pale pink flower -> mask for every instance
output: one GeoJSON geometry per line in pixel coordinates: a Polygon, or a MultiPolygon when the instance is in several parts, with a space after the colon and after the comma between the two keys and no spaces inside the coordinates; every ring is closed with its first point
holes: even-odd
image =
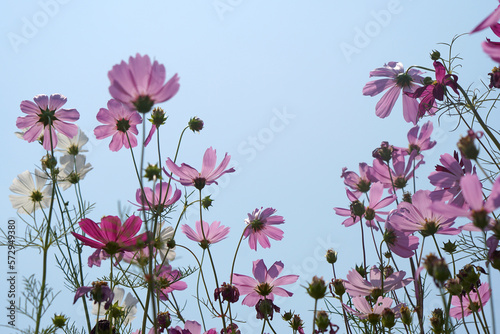
{"type": "Polygon", "coordinates": [[[335,207],[334,209],[336,214],[340,216],[347,217],[341,224],[348,227],[353,225],[360,221],[360,217],[364,214],[364,204],[359,201],[358,197],[353,192],[346,188],[346,193],[348,198],[351,203],[349,209],[345,208],[335,207]],[[355,207],[360,207],[363,206],[363,214],[359,215],[355,213],[355,207]]]}
{"type": "Polygon", "coordinates": [[[22,137],[29,142],[36,141],[43,133],[43,146],[45,150],[51,150],[57,146],[58,140],[56,130],[72,139],[78,133],[78,129],[77,125],[66,123],[69,122],[76,122],[79,118],[79,112],[75,109],[60,109],[66,103],[67,98],[60,94],[53,94],[49,97],[43,94],[34,96],[35,103],[27,100],[22,101],[20,107],[21,111],[28,115],[26,116],[17,118],[16,125],[19,129],[26,130],[22,137]]]}
{"type": "Polygon", "coordinates": [[[230,230],[230,228],[220,224],[220,222],[214,221],[210,226],[207,222],[203,221],[203,230],[200,221],[196,221],[195,227],[196,229],[196,233],[192,228],[186,224],[181,226],[182,231],[189,239],[200,243],[201,248],[206,248],[210,245],[218,242],[226,238],[230,230]]]}
{"type": "MultiPolygon", "coordinates": [[[[168,330],[168,334],[201,334],[201,325],[195,321],[193,321],[187,320],[184,325],[184,329],[178,326],[169,328],[168,330]]],[[[206,334],[217,334],[217,332],[215,328],[213,328],[203,333],[206,334]]]]}
{"type": "Polygon", "coordinates": [[[181,195],[181,191],[178,189],[173,190],[172,186],[165,182],[160,183],[156,184],[154,191],[148,187],[144,187],[144,197],[140,188],[136,192],[136,200],[140,209],[138,210],[149,210],[153,209],[154,211],[161,212],[166,208],[174,204],[179,199],[181,195]]]}
{"type": "Polygon", "coordinates": [[[242,304],[252,307],[256,305],[259,300],[263,299],[274,300],[274,295],[284,297],[288,297],[294,294],[280,287],[282,285],[286,285],[295,283],[299,277],[298,275],[288,275],[277,278],[284,267],[283,263],[280,261],[275,262],[268,270],[262,258],[261,260],[253,261],[253,272],[254,278],[245,275],[233,274],[232,279],[233,284],[237,287],[241,295],[248,295],[243,299],[242,304]]]}
{"type": "Polygon", "coordinates": [[[80,221],[79,224],[83,232],[93,239],[84,236],[73,232],[72,233],[76,238],[83,242],[83,244],[97,249],[102,249],[108,254],[113,255],[117,253],[137,249],[138,242],[145,242],[147,238],[146,233],[136,235],[139,231],[142,225],[142,221],[139,216],[131,215],[122,226],[120,218],[115,216],[106,216],[102,218],[99,225],[87,218],[80,221]]]}
{"type": "Polygon", "coordinates": [[[477,292],[472,291],[468,294],[470,294],[470,300],[468,295],[462,296],[452,296],[451,300],[451,304],[456,307],[450,308],[450,316],[456,319],[462,319],[462,311],[465,318],[475,312],[480,312],[483,306],[490,300],[491,294],[488,283],[482,283],[480,287],[477,290],[477,292]]]}
{"type": "Polygon", "coordinates": [[[179,91],[179,79],[176,73],[169,81],[165,83],[166,73],[164,65],[160,64],[155,60],[152,65],[148,55],[142,56],[137,53],[135,57],[130,56],[128,64],[123,61],[119,64],[113,66],[112,70],[107,73],[111,83],[109,90],[111,96],[126,105],[129,110],[136,110],[143,113],[149,112],[154,104],[166,101],[173,97],[179,91]]]}
{"type": "Polygon", "coordinates": [[[389,170],[387,165],[381,159],[375,159],[373,163],[374,174],[373,175],[379,182],[383,183],[385,188],[390,188],[390,191],[393,191],[393,187],[396,189],[400,189],[405,188],[408,182],[414,175],[415,169],[425,162],[421,160],[413,166],[413,162],[418,154],[417,151],[412,151],[409,156],[406,162],[405,156],[401,151],[397,149],[393,151],[392,160],[393,169],[389,170]]]}
{"type": "Polygon", "coordinates": [[[372,294],[376,297],[384,293],[401,288],[413,281],[412,277],[404,279],[406,272],[402,271],[395,272],[382,280],[382,272],[374,265],[370,270],[370,281],[365,279],[354,269],[350,270],[347,276],[347,280],[344,280],[344,285],[347,291],[352,297],[363,296],[368,296],[372,294]]]}
{"type": "Polygon", "coordinates": [[[472,166],[471,161],[463,156],[459,159],[457,152],[455,150],[453,158],[450,154],[444,154],[440,156],[440,161],[442,165],[436,165],[435,172],[430,173],[429,177],[430,183],[436,187],[436,188],[430,195],[432,201],[441,201],[439,202],[447,201],[451,204],[461,207],[464,206],[464,199],[461,192],[460,183],[461,177],[467,173],[472,174],[476,174],[476,168],[472,166]]]}
{"type": "Polygon", "coordinates": [[[252,213],[248,213],[248,218],[244,220],[247,225],[243,233],[244,237],[248,239],[250,249],[257,250],[257,242],[264,248],[270,248],[271,246],[269,238],[276,240],[282,240],[284,232],[280,229],[271,225],[279,225],[284,223],[284,219],[282,216],[274,215],[277,211],[276,209],[270,208],[263,209],[261,206],[261,209],[256,208],[252,213]]]}
{"type": "Polygon", "coordinates": [[[403,113],[405,121],[410,123],[416,124],[418,120],[417,116],[418,112],[418,102],[405,94],[403,92],[413,92],[420,86],[415,83],[420,83],[423,81],[422,72],[414,68],[410,69],[406,73],[402,63],[393,61],[385,65],[370,72],[370,77],[383,77],[387,78],[368,82],[363,89],[363,95],[374,96],[379,94],[388,89],[376,105],[376,115],[381,118],[389,116],[398,98],[402,91],[403,107],[403,113]]]}
{"type": "MultiPolygon", "coordinates": [[[[384,309],[392,307],[393,299],[386,297],[379,296],[373,307],[369,304],[365,297],[360,296],[352,298],[352,302],[358,311],[351,308],[344,304],[343,306],[349,313],[353,314],[359,318],[364,320],[369,318],[373,319],[377,317],[380,318],[384,309]]],[[[400,316],[400,309],[402,305],[401,303],[392,309],[398,319],[400,316]]]]}
{"type": "Polygon", "coordinates": [[[358,199],[362,193],[367,193],[369,190],[372,182],[375,182],[376,180],[372,175],[372,167],[364,163],[359,163],[359,175],[352,171],[347,171],[346,167],[343,168],[341,177],[344,178],[344,184],[351,188],[358,199]]]}
{"type": "Polygon", "coordinates": [[[107,104],[108,109],[101,108],[96,117],[98,121],[104,124],[98,126],[94,129],[94,133],[97,139],[102,139],[113,136],[109,146],[110,150],[115,152],[120,150],[124,145],[126,149],[137,146],[137,142],[136,135],[138,134],[137,125],[141,123],[142,119],[140,115],[135,111],[127,110],[118,100],[110,99],[107,104]]]}
{"type": "Polygon", "coordinates": [[[390,222],[393,227],[403,232],[408,233],[420,232],[424,237],[436,234],[456,235],[461,232],[459,229],[451,227],[453,225],[456,216],[452,216],[452,212],[443,213],[440,211],[433,210],[433,203],[430,198],[430,191],[426,190],[419,190],[412,196],[412,203],[404,202],[399,203],[397,211],[390,218],[390,222]]]}
{"type": "MultiPolygon", "coordinates": [[[[390,250],[395,254],[403,258],[410,258],[415,254],[415,250],[418,249],[419,243],[419,238],[415,236],[400,231],[396,228],[392,226],[391,221],[390,214],[385,223],[384,240],[390,250]]],[[[397,212],[394,209],[393,212],[397,212]]]]}
{"type": "Polygon", "coordinates": [[[203,162],[201,172],[199,172],[191,166],[184,163],[183,162],[179,168],[170,158],[167,159],[166,164],[169,170],[174,174],[179,177],[179,180],[175,179],[164,169],[167,176],[179,182],[185,186],[193,186],[199,190],[203,189],[205,185],[209,185],[213,183],[218,184],[216,180],[223,175],[227,173],[231,173],[235,171],[234,168],[224,170],[229,163],[231,157],[226,154],[219,166],[215,168],[217,158],[216,151],[211,147],[206,150],[203,158],[203,162]]]}
{"type": "Polygon", "coordinates": [[[424,158],[423,157],[420,152],[431,149],[436,145],[436,141],[429,140],[433,130],[433,125],[431,121],[427,121],[421,128],[417,125],[410,129],[407,135],[409,146],[407,150],[402,152],[410,153],[415,150],[419,153],[416,158],[420,159],[424,158]]]}

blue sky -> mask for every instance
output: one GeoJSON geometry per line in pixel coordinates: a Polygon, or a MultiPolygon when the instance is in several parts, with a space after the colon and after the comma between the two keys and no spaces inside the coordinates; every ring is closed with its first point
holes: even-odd
{"type": "MultiPolygon", "coordinates": [[[[214,248],[221,273],[228,268],[227,252],[233,252],[247,213],[258,207],[275,207],[285,218],[285,238],[268,250],[251,251],[246,246],[240,253],[236,272],[251,275],[251,261],[263,258],[269,267],[276,260],[283,260],[287,273],[301,274],[301,280],[293,289],[297,298],[280,301],[282,310],[295,309],[310,323],[313,301],[304,295],[303,285],[314,275],[330,277],[331,270],[321,258],[328,247],[339,251],[338,275],[343,278],[352,265],[361,261],[359,229],[341,227],[342,218],[334,215],[333,207],[348,205],[340,175],[343,166],[355,171],[360,161],[371,162],[371,151],[385,139],[397,146],[406,146],[406,134],[411,126],[403,121],[400,101],[388,119],[378,119],[374,111],[378,98],[363,97],[361,92],[371,70],[393,60],[430,67],[429,53],[434,49],[447,53],[447,47],[437,43],[449,43],[454,36],[469,31],[497,6],[497,2],[417,1],[264,1],[260,0],[122,1],[25,0],[0,4],[3,64],[0,68],[0,92],[4,107],[4,120],[0,125],[5,142],[1,184],[4,195],[1,204],[4,219],[17,216],[7,198],[12,179],[25,170],[37,167],[43,152],[36,144],[29,144],[14,137],[16,117],[21,116],[19,103],[38,94],[61,93],[69,99],[65,107],[78,109],[81,116],[79,126],[91,137],[87,159],[95,168],[81,185],[86,199],[97,203],[92,218],[117,214],[117,201],[125,204],[134,199],[136,186],[128,151],[109,152],[109,140],[98,141],[93,136],[97,111],[109,101],[107,73],[113,65],[137,53],[145,54],[165,65],[169,77],[176,73],[180,76],[181,89],[173,99],[162,105],[169,116],[164,136],[162,158],[172,157],[179,133],[191,117],[196,115],[205,121],[205,129],[199,134],[187,133],[178,160],[200,168],[203,152],[212,145],[221,157],[227,151],[237,172],[221,179],[220,187],[211,187],[216,204],[204,217],[209,221],[217,220],[232,228],[231,237],[214,248]]],[[[481,52],[480,43],[491,32],[483,32],[472,36],[463,36],[456,42],[456,50],[463,58],[459,81],[478,87],[495,64],[481,52]]],[[[425,176],[437,162],[440,154],[452,151],[460,132],[450,132],[457,120],[443,117],[435,136],[439,143],[427,156],[417,184],[425,189],[430,187],[425,176]]],[[[23,253],[19,255],[20,275],[28,276],[39,263],[23,253]]],[[[189,262],[186,253],[178,261],[189,262]]],[[[58,302],[66,307],[66,299],[58,302]]],[[[51,313],[59,311],[57,305],[51,313]]]]}

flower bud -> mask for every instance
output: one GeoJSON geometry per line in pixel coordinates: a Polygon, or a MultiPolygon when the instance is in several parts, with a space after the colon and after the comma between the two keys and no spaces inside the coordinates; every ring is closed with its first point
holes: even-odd
{"type": "Polygon", "coordinates": [[[325,256],[328,263],[332,264],[336,263],[338,256],[337,258],[338,253],[332,249],[328,249],[327,252],[325,256]]]}
{"type": "Polygon", "coordinates": [[[432,329],[434,333],[439,334],[444,333],[444,321],[443,310],[438,308],[433,311],[431,315],[430,321],[432,329]]]}
{"type": "Polygon", "coordinates": [[[158,128],[166,122],[167,118],[163,109],[159,107],[155,107],[152,112],[151,117],[152,118],[148,120],[151,122],[158,128]]]}
{"type": "Polygon", "coordinates": [[[461,269],[457,275],[458,280],[459,279],[462,286],[465,291],[465,292],[469,292],[475,287],[478,282],[480,278],[480,274],[475,270],[474,266],[468,264],[466,265],[465,265],[463,269],[461,269]]]}
{"type": "Polygon", "coordinates": [[[46,169],[50,170],[54,169],[57,165],[57,159],[54,157],[48,154],[41,159],[41,162],[42,168],[45,172],[46,169]]]}
{"type": "Polygon", "coordinates": [[[440,52],[436,50],[432,50],[434,51],[430,54],[430,58],[434,61],[435,61],[439,60],[441,56],[440,57],[440,52]]]}
{"type": "Polygon", "coordinates": [[[389,329],[395,326],[395,314],[393,310],[389,308],[385,308],[382,312],[382,326],[389,329]]]}
{"type": "Polygon", "coordinates": [[[291,321],[289,321],[290,326],[294,331],[298,331],[299,329],[303,327],[303,322],[300,317],[299,315],[294,315],[291,321]]]}
{"type": "Polygon", "coordinates": [[[216,288],[214,294],[214,301],[218,300],[221,296],[223,301],[227,301],[230,303],[234,303],[238,301],[240,294],[238,288],[235,286],[224,282],[220,288],[216,288]]]}
{"type": "Polygon", "coordinates": [[[334,290],[335,294],[338,296],[342,296],[345,292],[345,287],[342,279],[335,279],[332,283],[334,290]]]}
{"type": "Polygon", "coordinates": [[[379,159],[388,162],[392,159],[392,154],[394,150],[393,146],[388,143],[387,141],[383,141],[380,147],[376,149],[372,152],[372,156],[377,159],[379,159]]]}
{"type": "Polygon", "coordinates": [[[449,295],[457,296],[461,294],[463,289],[459,279],[455,278],[451,278],[446,281],[445,286],[446,290],[451,294],[449,295]]]}
{"type": "Polygon", "coordinates": [[[203,208],[208,210],[208,208],[212,206],[212,204],[213,200],[210,197],[210,195],[205,197],[201,200],[201,203],[203,208]]]}
{"type": "Polygon", "coordinates": [[[268,299],[260,299],[255,306],[257,313],[256,318],[259,319],[264,319],[269,318],[269,320],[273,320],[273,311],[280,312],[280,308],[275,305],[274,305],[272,301],[268,299]]]}
{"type": "Polygon", "coordinates": [[[316,300],[324,298],[326,294],[327,287],[325,282],[323,278],[319,278],[315,275],[312,280],[312,281],[307,288],[307,291],[310,296],[316,300]]]}
{"type": "Polygon", "coordinates": [[[315,323],[318,328],[319,331],[322,332],[326,331],[330,324],[330,320],[328,316],[328,313],[324,311],[318,311],[316,315],[315,323]]]}
{"type": "Polygon", "coordinates": [[[489,88],[494,88],[492,87],[499,88],[500,88],[500,70],[497,68],[499,67],[494,67],[491,73],[487,73],[490,77],[490,81],[489,88]]]}
{"type": "Polygon", "coordinates": [[[457,247],[456,242],[451,242],[451,240],[449,240],[449,241],[443,244],[444,245],[442,249],[449,254],[453,254],[456,250],[457,247]]]}
{"type": "Polygon", "coordinates": [[[405,305],[400,308],[401,317],[402,323],[408,326],[411,325],[412,321],[412,313],[409,308],[405,305]]]}
{"type": "Polygon", "coordinates": [[[158,314],[156,319],[158,327],[158,331],[159,329],[161,332],[166,329],[171,325],[171,318],[169,312],[162,312],[158,314]]]}
{"type": "Polygon", "coordinates": [[[430,77],[425,77],[422,83],[423,83],[424,86],[431,85],[434,81],[434,79],[430,77]]]}
{"type": "Polygon", "coordinates": [[[54,316],[52,319],[53,325],[57,328],[61,328],[61,329],[65,327],[67,322],[68,318],[62,314],[58,315],[54,314],[54,316]]]}
{"type": "Polygon", "coordinates": [[[192,130],[194,132],[198,132],[202,130],[204,126],[204,122],[199,118],[195,116],[196,117],[191,118],[189,122],[188,123],[190,130],[192,130]]]}
{"type": "Polygon", "coordinates": [[[471,160],[476,160],[479,154],[479,149],[475,144],[475,139],[479,139],[481,138],[483,134],[482,132],[478,132],[476,133],[472,130],[468,130],[467,135],[467,136],[461,138],[457,144],[457,146],[461,152],[463,156],[471,160]]]}
{"type": "Polygon", "coordinates": [[[350,205],[350,208],[352,215],[360,217],[365,213],[365,207],[363,203],[362,204],[359,200],[355,200],[357,201],[353,201],[350,205]]]}
{"type": "Polygon", "coordinates": [[[285,312],[282,316],[282,319],[285,321],[290,321],[293,317],[293,312],[291,311],[287,311],[289,312],[285,312]]]}
{"type": "Polygon", "coordinates": [[[162,170],[156,165],[158,164],[151,165],[153,164],[148,164],[147,168],[146,166],[144,177],[148,179],[149,181],[160,180],[162,179],[162,170]]]}
{"type": "Polygon", "coordinates": [[[118,304],[118,302],[116,302],[110,306],[107,312],[110,318],[117,319],[125,316],[125,314],[124,307],[120,307],[118,304]]]}

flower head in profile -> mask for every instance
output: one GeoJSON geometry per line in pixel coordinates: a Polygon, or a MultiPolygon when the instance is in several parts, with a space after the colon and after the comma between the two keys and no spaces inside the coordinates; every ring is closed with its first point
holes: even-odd
{"type": "Polygon", "coordinates": [[[414,279],[408,278],[404,279],[406,272],[402,271],[394,272],[390,275],[382,279],[382,273],[377,267],[373,266],[370,270],[370,281],[364,279],[357,271],[353,269],[348,273],[347,278],[344,282],[345,289],[352,297],[363,296],[367,296],[371,295],[374,299],[382,295],[386,292],[395,290],[403,287],[410,283],[414,279]]]}
{"type": "Polygon", "coordinates": [[[418,102],[405,94],[405,92],[414,92],[423,79],[420,74],[423,72],[413,68],[405,72],[404,68],[402,63],[393,61],[386,64],[382,67],[374,70],[370,72],[370,77],[383,77],[385,78],[368,82],[363,89],[363,95],[374,96],[379,94],[386,90],[387,91],[378,102],[376,106],[376,115],[381,118],[389,116],[397,100],[403,91],[403,115],[406,122],[416,124],[418,120],[417,116],[418,112],[418,102]]]}
{"type": "Polygon", "coordinates": [[[106,216],[102,218],[100,224],[98,224],[87,218],[80,221],[79,224],[81,228],[91,239],[82,235],[72,232],[72,234],[86,245],[98,249],[103,249],[107,254],[111,255],[139,248],[138,243],[146,241],[147,237],[146,233],[136,235],[139,231],[143,222],[138,216],[132,215],[127,219],[123,225],[119,217],[113,216],[106,216]]]}
{"type": "Polygon", "coordinates": [[[135,136],[138,134],[137,125],[141,123],[142,119],[140,115],[135,111],[127,110],[118,100],[110,99],[107,104],[108,109],[101,108],[96,117],[98,121],[104,124],[96,127],[94,133],[97,139],[103,139],[112,136],[112,139],[109,146],[110,150],[115,152],[121,149],[122,147],[129,148],[137,146],[137,140],[135,136]]]}
{"type": "Polygon", "coordinates": [[[52,187],[47,182],[47,177],[41,170],[35,169],[35,181],[28,170],[18,175],[16,179],[14,179],[12,185],[8,188],[17,195],[8,195],[14,209],[17,209],[18,213],[23,214],[30,214],[37,210],[49,207],[52,193],[52,187]]]}
{"type": "Polygon", "coordinates": [[[56,147],[58,142],[58,138],[56,134],[56,130],[61,133],[71,138],[77,134],[78,128],[76,125],[67,122],[76,122],[79,118],[79,112],[75,109],[60,109],[66,103],[67,98],[60,94],[53,94],[49,97],[43,94],[34,96],[34,102],[26,100],[22,101],[20,107],[21,111],[28,115],[26,116],[17,118],[16,125],[18,128],[27,131],[23,134],[23,138],[29,142],[33,142],[43,135],[43,146],[45,150],[50,150],[56,147]]]}
{"type": "Polygon", "coordinates": [[[274,215],[277,210],[272,208],[263,209],[261,206],[261,209],[256,208],[253,212],[248,214],[248,218],[245,219],[246,227],[243,234],[246,239],[248,237],[250,249],[257,250],[257,242],[264,248],[270,248],[269,238],[276,240],[282,240],[284,232],[280,229],[272,225],[284,224],[284,218],[281,216],[274,215]]]}
{"type": "Polygon", "coordinates": [[[230,156],[226,154],[219,166],[215,168],[217,158],[216,154],[216,150],[211,147],[206,150],[203,158],[203,162],[201,172],[199,172],[189,165],[182,163],[180,167],[175,164],[170,158],[167,159],[166,164],[169,170],[174,174],[180,178],[178,180],[174,178],[164,168],[164,171],[167,175],[169,177],[179,182],[185,186],[193,186],[199,190],[203,189],[205,186],[213,183],[217,184],[216,180],[223,175],[227,173],[231,173],[236,171],[232,168],[225,170],[230,160],[230,156]]]}
{"type": "Polygon", "coordinates": [[[203,225],[198,221],[197,220],[195,226],[196,230],[196,233],[189,225],[185,224],[181,227],[183,233],[191,240],[198,242],[203,249],[209,248],[209,245],[216,243],[226,238],[230,230],[230,228],[220,224],[220,222],[214,221],[210,226],[207,222],[203,221],[203,225]]]}
{"type": "Polygon", "coordinates": [[[180,271],[176,270],[172,270],[172,266],[160,265],[156,267],[156,289],[159,299],[164,300],[168,300],[168,294],[176,290],[184,290],[187,288],[187,284],[183,281],[180,281],[183,277],[180,271]]]}
{"type": "Polygon", "coordinates": [[[255,278],[239,274],[233,274],[232,279],[233,283],[238,289],[241,295],[248,295],[243,299],[242,304],[252,307],[256,305],[259,300],[265,299],[274,300],[274,294],[283,297],[288,297],[293,295],[292,293],[280,287],[282,285],[286,285],[295,283],[299,277],[298,275],[288,275],[277,278],[284,267],[283,263],[280,261],[275,262],[268,270],[263,260],[253,261],[253,274],[255,278]]]}
{"type": "Polygon", "coordinates": [[[108,77],[111,83],[109,90],[111,96],[126,105],[129,110],[137,110],[138,112],[145,113],[149,112],[155,103],[165,102],[174,96],[179,91],[179,78],[176,74],[165,83],[166,77],[166,71],[164,65],[160,64],[155,60],[152,64],[148,55],[141,56],[138,52],[135,57],[130,56],[128,64],[123,61],[119,64],[113,66],[112,70],[108,71],[108,77]]]}
{"type": "Polygon", "coordinates": [[[144,187],[144,196],[140,188],[136,190],[136,199],[140,208],[139,210],[153,210],[158,213],[161,213],[164,209],[169,207],[175,203],[181,196],[181,191],[178,189],[173,190],[172,186],[165,182],[161,182],[156,185],[154,190],[148,187],[144,187]]]}
{"type": "Polygon", "coordinates": [[[480,312],[485,304],[488,302],[491,296],[491,292],[488,283],[482,283],[476,291],[470,291],[469,296],[465,295],[452,296],[451,303],[454,307],[450,308],[450,316],[456,319],[462,319],[462,317],[466,317],[474,313],[480,312]]]}

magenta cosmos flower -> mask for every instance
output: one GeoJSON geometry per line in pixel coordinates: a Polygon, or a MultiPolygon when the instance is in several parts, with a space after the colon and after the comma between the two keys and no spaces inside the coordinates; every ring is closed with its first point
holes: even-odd
{"type": "Polygon", "coordinates": [[[179,180],[175,179],[164,169],[167,176],[179,182],[185,186],[193,186],[199,190],[203,189],[205,185],[209,185],[213,183],[218,184],[216,180],[223,175],[227,173],[231,173],[235,171],[234,168],[224,170],[229,163],[231,157],[226,154],[219,166],[215,168],[217,158],[216,154],[216,150],[211,147],[206,150],[203,159],[201,173],[189,165],[182,163],[179,168],[170,158],[167,159],[166,164],[169,170],[174,174],[179,177],[179,180]]]}
{"type": "Polygon", "coordinates": [[[464,317],[466,317],[476,312],[480,312],[483,306],[490,300],[491,294],[488,283],[482,283],[480,287],[477,290],[477,292],[471,291],[470,294],[470,300],[468,295],[462,296],[452,296],[451,303],[454,307],[450,308],[450,315],[456,319],[462,319],[462,312],[464,317]]]}
{"type": "Polygon", "coordinates": [[[492,219],[489,215],[500,206],[500,177],[497,178],[492,188],[487,200],[483,200],[483,190],[481,182],[476,174],[465,174],[460,180],[460,185],[465,202],[464,207],[457,207],[453,205],[440,202],[434,202],[432,206],[434,210],[443,214],[444,215],[450,215],[452,214],[458,217],[468,217],[472,222],[476,228],[483,229],[487,229],[490,224],[492,219]]]}
{"type": "Polygon", "coordinates": [[[72,138],[78,134],[78,127],[75,125],[66,122],[76,122],[79,118],[79,112],[75,109],[60,109],[66,103],[67,98],[60,94],[53,94],[49,97],[43,94],[34,96],[35,103],[27,100],[22,101],[20,107],[21,111],[28,115],[26,116],[17,118],[16,125],[19,129],[27,129],[23,135],[23,139],[32,142],[38,139],[41,134],[43,134],[43,146],[45,150],[50,150],[56,147],[58,141],[57,137],[56,130],[68,137],[72,138]]]}
{"type": "Polygon", "coordinates": [[[137,189],[136,194],[136,201],[138,202],[139,210],[153,210],[157,212],[162,212],[166,208],[172,205],[181,197],[181,192],[178,188],[173,191],[172,186],[165,182],[161,182],[156,185],[154,190],[148,187],[144,187],[144,195],[143,197],[141,189],[137,189]]]}
{"type": "Polygon", "coordinates": [[[102,218],[100,224],[97,224],[93,221],[89,219],[84,219],[79,222],[79,224],[83,232],[84,232],[93,239],[91,239],[82,235],[72,232],[72,234],[86,245],[98,249],[102,249],[108,254],[112,255],[121,252],[133,250],[138,248],[137,245],[140,242],[145,242],[147,238],[146,232],[136,236],[140,229],[142,224],[142,221],[139,216],[131,215],[122,226],[120,218],[115,216],[106,216],[102,218]]]}
{"type": "Polygon", "coordinates": [[[244,220],[247,225],[243,234],[246,239],[248,237],[250,249],[257,250],[257,242],[264,248],[270,248],[271,246],[269,238],[276,240],[282,240],[284,232],[280,229],[271,225],[279,225],[284,223],[284,219],[282,216],[274,215],[277,211],[276,209],[270,208],[263,209],[261,206],[261,209],[256,208],[252,213],[248,213],[248,218],[244,220]]]}
{"type": "Polygon", "coordinates": [[[298,275],[288,275],[277,278],[283,269],[284,267],[283,263],[280,261],[275,262],[268,270],[263,260],[259,260],[253,261],[253,272],[254,278],[245,275],[233,274],[232,279],[233,284],[237,287],[241,295],[248,295],[243,299],[242,304],[252,307],[256,305],[259,300],[266,299],[273,301],[275,295],[286,297],[292,296],[292,293],[278,286],[291,284],[295,283],[299,277],[298,275]]]}
{"type": "Polygon", "coordinates": [[[141,123],[142,119],[140,115],[136,112],[127,110],[119,101],[112,99],[107,102],[108,109],[101,108],[96,117],[98,121],[104,124],[96,127],[94,133],[97,139],[102,139],[113,136],[109,146],[110,150],[115,152],[120,150],[124,145],[126,149],[137,146],[137,140],[135,136],[138,134],[137,125],[141,123]]]}
{"type": "Polygon", "coordinates": [[[155,103],[160,103],[168,100],[174,96],[179,90],[179,79],[176,73],[169,81],[165,83],[166,73],[164,65],[160,64],[155,60],[152,65],[148,55],[142,56],[137,53],[135,57],[130,56],[128,64],[123,61],[120,64],[113,66],[112,70],[107,73],[111,83],[109,90],[111,96],[124,104],[131,110],[136,110],[142,113],[149,112],[155,103]]]}
{"type": "Polygon", "coordinates": [[[448,74],[443,64],[437,61],[434,61],[433,65],[435,69],[435,80],[432,84],[421,87],[417,89],[413,93],[407,92],[405,94],[413,98],[420,98],[421,100],[418,109],[418,119],[424,116],[426,112],[432,115],[435,113],[435,100],[443,101],[446,90],[446,86],[450,87],[458,96],[458,83],[457,85],[458,76],[453,74],[448,74]]]}
{"type": "MultiPolygon", "coordinates": [[[[422,72],[416,69],[411,69],[406,72],[404,70],[403,64],[399,62],[390,62],[382,67],[374,70],[370,72],[370,77],[385,77],[387,78],[368,82],[363,89],[363,95],[374,96],[379,94],[388,89],[376,105],[376,115],[381,118],[389,116],[397,100],[402,92],[407,92],[412,93],[420,86],[415,83],[419,83],[424,80],[420,75],[422,72]]],[[[418,120],[417,116],[418,112],[418,102],[403,93],[403,113],[405,121],[410,123],[416,124],[418,120]]]]}
{"type": "Polygon", "coordinates": [[[168,294],[176,290],[184,290],[187,288],[187,284],[180,280],[183,278],[181,273],[177,270],[172,270],[171,266],[160,265],[156,267],[156,285],[157,292],[159,299],[164,300],[168,300],[168,294]]]}
{"type": "Polygon", "coordinates": [[[419,190],[412,196],[412,203],[405,202],[401,202],[398,206],[397,212],[392,215],[390,219],[390,223],[395,228],[403,232],[408,233],[420,232],[425,237],[436,234],[455,235],[461,232],[460,230],[452,227],[456,216],[452,212],[443,213],[439,211],[433,210],[433,203],[430,198],[430,191],[426,190],[419,190]]]}
{"type": "Polygon", "coordinates": [[[181,226],[182,231],[189,239],[200,243],[200,246],[205,249],[210,245],[218,242],[226,238],[230,230],[230,228],[220,224],[220,222],[214,221],[210,226],[207,222],[203,221],[203,229],[200,221],[196,221],[195,227],[196,229],[196,233],[192,228],[186,224],[181,226]]]}
{"type": "Polygon", "coordinates": [[[482,30],[489,27],[496,26],[498,25],[498,22],[500,18],[500,5],[489,15],[470,32],[470,34],[481,31],[482,30]]]}
{"type": "Polygon", "coordinates": [[[401,288],[412,282],[412,278],[403,279],[407,272],[401,271],[395,272],[382,280],[382,275],[380,270],[374,265],[370,270],[370,281],[365,280],[356,270],[352,269],[347,276],[347,280],[344,280],[344,285],[347,292],[353,297],[372,295],[375,299],[387,292],[401,288]]]}

